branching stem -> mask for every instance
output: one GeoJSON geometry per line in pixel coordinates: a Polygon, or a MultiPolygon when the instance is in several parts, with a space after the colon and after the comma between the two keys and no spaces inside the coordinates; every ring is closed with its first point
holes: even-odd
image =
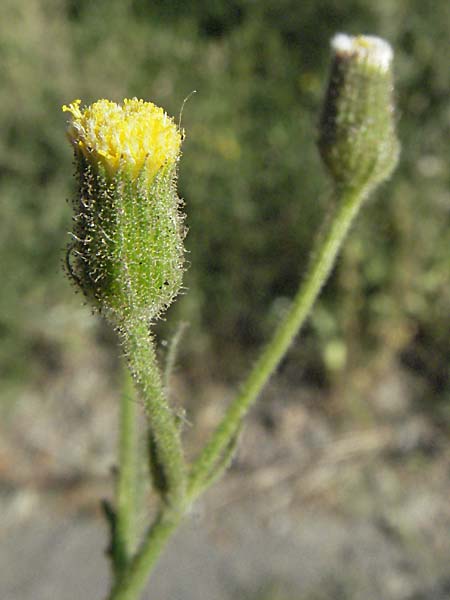
{"type": "Polygon", "coordinates": [[[317,238],[308,271],[302,281],[288,313],[261,354],[249,376],[242,386],[240,392],[228,408],[223,418],[205,447],[193,465],[188,486],[188,497],[193,500],[201,493],[214,471],[215,466],[220,462],[220,457],[232,440],[239,428],[243,418],[282,359],[308,316],[314,303],[330,273],[349,228],[358,211],[365,196],[365,190],[350,188],[338,190],[336,194],[336,210],[332,219],[328,221],[328,228],[317,238]]]}
{"type": "MultiPolygon", "coordinates": [[[[238,433],[243,418],[282,359],[307,317],[322,287],[330,273],[342,244],[366,194],[364,189],[341,189],[336,195],[336,210],[325,231],[317,239],[309,268],[294,299],[290,310],[275,332],[273,337],[266,346],[236,398],[231,404],[211,438],[192,467],[186,495],[183,502],[163,507],[159,516],[148,532],[141,546],[126,572],[112,590],[108,600],[136,600],[143,589],[150,571],[172,534],[193,502],[215,478],[215,472],[222,468],[223,458],[238,433]]],[[[156,434],[162,424],[158,437],[164,464],[171,466],[169,473],[175,491],[179,476],[184,483],[184,465],[173,419],[166,406],[158,401],[162,392],[160,376],[155,376],[156,366],[153,345],[142,347],[142,330],[137,330],[130,338],[128,347],[130,365],[144,391],[146,407],[153,425],[152,431],[156,434]]]]}

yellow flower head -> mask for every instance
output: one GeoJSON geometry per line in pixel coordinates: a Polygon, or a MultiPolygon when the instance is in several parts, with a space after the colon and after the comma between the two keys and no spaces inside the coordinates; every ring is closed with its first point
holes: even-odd
{"type": "Polygon", "coordinates": [[[150,182],[163,165],[175,163],[179,157],[182,135],[173,120],[163,110],[152,103],[134,98],[124,100],[122,105],[103,99],[81,109],[81,100],[76,100],[70,104],[62,107],[62,111],[72,113],[68,131],[69,138],[76,148],[91,162],[103,165],[108,175],[113,177],[120,169],[134,177],[145,174],[150,182]]]}

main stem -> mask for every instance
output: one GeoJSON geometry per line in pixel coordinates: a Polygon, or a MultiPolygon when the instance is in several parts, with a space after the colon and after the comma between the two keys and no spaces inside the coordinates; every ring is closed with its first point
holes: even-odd
{"type": "Polygon", "coordinates": [[[240,392],[227,410],[220,424],[192,467],[188,488],[188,497],[194,499],[200,494],[224,451],[235,435],[243,418],[282,359],[307,317],[321,289],[328,277],[335,262],[340,248],[365,196],[364,189],[339,189],[336,194],[336,211],[326,230],[318,237],[313,251],[310,265],[305,277],[301,283],[290,310],[261,354],[249,376],[241,388],[240,392]]]}
{"type": "Polygon", "coordinates": [[[181,441],[180,432],[166,398],[157,360],[153,341],[146,322],[130,319],[125,325],[122,332],[128,363],[149,420],[149,429],[156,448],[158,465],[162,470],[166,488],[165,495],[165,501],[169,506],[178,507],[184,499],[186,484],[186,468],[181,441]]]}
{"type": "MultiPolygon", "coordinates": [[[[171,535],[175,530],[189,507],[213,478],[214,469],[220,463],[220,459],[238,431],[242,419],[281,360],[307,317],[321,289],[332,269],[340,248],[365,196],[364,190],[347,189],[338,191],[336,201],[337,209],[325,232],[317,240],[310,265],[305,277],[300,286],[289,312],[262,353],[237,397],[230,405],[222,421],[192,468],[185,502],[180,504],[178,509],[168,506],[164,508],[154,524],[149,530],[142,545],[127,570],[113,588],[108,600],[136,600],[142,591],[151,570],[171,535]]],[[[130,346],[130,361],[132,358],[133,346],[130,346]]]]}
{"type": "Polygon", "coordinates": [[[150,572],[155,563],[159,557],[166,543],[171,535],[178,526],[183,516],[183,512],[173,512],[169,509],[165,509],[159,516],[148,532],[146,537],[138,553],[125,574],[116,584],[112,590],[108,600],[136,600],[144,588],[150,572]]]}
{"type": "Polygon", "coordinates": [[[116,505],[117,517],[115,534],[116,538],[114,546],[115,550],[114,565],[118,575],[125,567],[129,560],[134,549],[136,536],[136,519],[138,510],[137,503],[137,466],[138,443],[137,426],[137,403],[131,376],[128,369],[124,369],[124,381],[120,404],[119,427],[119,469],[116,493],[116,505]]]}

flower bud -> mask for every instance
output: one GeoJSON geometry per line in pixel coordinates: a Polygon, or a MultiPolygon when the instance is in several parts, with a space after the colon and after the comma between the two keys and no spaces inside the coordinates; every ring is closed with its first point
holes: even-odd
{"type": "Polygon", "coordinates": [[[391,67],[393,53],[390,45],[380,38],[372,36],[359,36],[353,37],[343,34],[338,34],[331,41],[333,57],[329,82],[322,115],[319,140],[319,148],[323,159],[335,183],[339,186],[369,190],[388,177],[396,166],[399,153],[399,145],[395,132],[395,124],[393,102],[393,83],[391,67]]]}
{"type": "Polygon", "coordinates": [[[170,304],[180,289],[183,271],[184,235],[180,205],[176,190],[176,169],[180,151],[182,136],[172,119],[160,108],[149,102],[125,99],[122,105],[102,99],[81,109],[79,99],[62,109],[71,115],[68,130],[68,137],[74,148],[80,192],[74,202],[75,213],[74,220],[73,241],[69,247],[67,263],[69,274],[95,306],[118,326],[127,318],[154,320],[170,304]]]}

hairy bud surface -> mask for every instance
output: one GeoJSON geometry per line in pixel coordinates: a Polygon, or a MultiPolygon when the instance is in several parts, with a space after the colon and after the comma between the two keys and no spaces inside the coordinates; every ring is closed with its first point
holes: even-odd
{"type": "Polygon", "coordinates": [[[68,126],[68,137],[74,148],[80,190],[74,201],[74,225],[67,263],[70,276],[78,284],[94,306],[118,326],[125,320],[132,318],[154,321],[173,300],[181,287],[183,270],[184,240],[183,218],[176,189],[176,172],[180,151],[182,136],[172,119],[160,108],[149,102],[125,99],[122,105],[102,99],[82,109],[78,100],[63,108],[71,117],[68,126]]]}

